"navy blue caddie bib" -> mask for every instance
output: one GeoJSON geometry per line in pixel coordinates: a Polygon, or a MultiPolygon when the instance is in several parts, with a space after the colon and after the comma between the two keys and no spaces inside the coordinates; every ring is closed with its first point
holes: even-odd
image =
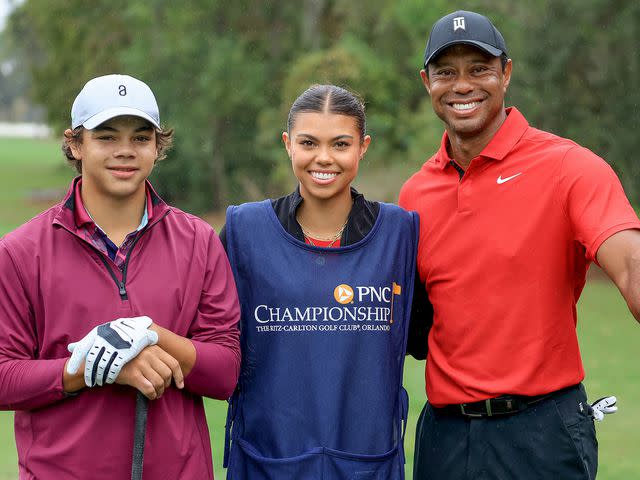
{"type": "Polygon", "coordinates": [[[228,428],[232,426],[227,478],[232,480],[291,479],[326,479],[391,480],[404,478],[403,424],[406,420],[407,396],[401,384],[412,295],[418,234],[418,216],[393,205],[382,203],[376,222],[367,236],[353,245],[329,249],[307,245],[288,234],[277,219],[270,202],[266,201],[229,207],[226,220],[227,250],[241,301],[241,331],[242,365],[238,388],[230,404],[228,428]]]}

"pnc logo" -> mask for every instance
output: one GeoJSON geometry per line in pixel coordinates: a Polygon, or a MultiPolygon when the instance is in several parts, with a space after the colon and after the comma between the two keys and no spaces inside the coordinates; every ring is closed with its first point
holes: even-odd
{"type": "Polygon", "coordinates": [[[347,304],[353,301],[354,296],[354,292],[353,288],[346,284],[342,284],[337,286],[334,290],[334,297],[337,302],[341,304],[347,304]]]}

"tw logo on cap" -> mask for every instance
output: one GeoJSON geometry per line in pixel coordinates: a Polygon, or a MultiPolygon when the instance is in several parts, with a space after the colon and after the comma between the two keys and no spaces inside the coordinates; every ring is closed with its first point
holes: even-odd
{"type": "Polygon", "coordinates": [[[465,17],[457,17],[453,18],[453,28],[454,32],[459,29],[466,30],[465,21],[465,17]]]}

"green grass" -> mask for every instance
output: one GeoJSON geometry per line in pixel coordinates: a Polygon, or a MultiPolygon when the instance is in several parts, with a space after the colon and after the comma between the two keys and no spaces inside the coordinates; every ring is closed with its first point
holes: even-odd
{"type": "MultiPolygon", "coordinates": [[[[585,382],[592,399],[613,393],[619,398],[620,412],[597,424],[600,447],[599,480],[626,480],[640,477],[640,467],[635,451],[640,443],[640,409],[635,408],[640,404],[640,384],[637,380],[640,370],[635,352],[640,338],[640,331],[616,289],[607,281],[594,281],[588,283],[579,305],[579,336],[587,375],[585,382]]],[[[6,233],[45,208],[63,193],[73,173],[66,165],[55,141],[12,140],[0,139],[0,201],[4,207],[0,211],[0,234],[6,233]],[[43,200],[38,193],[39,189],[48,193],[43,200]]],[[[405,370],[405,385],[410,395],[410,416],[406,435],[407,467],[407,479],[411,477],[415,424],[425,400],[424,387],[424,363],[408,358],[405,370]]],[[[0,480],[17,478],[17,459],[13,435],[12,412],[0,412],[0,480]]],[[[224,478],[222,459],[226,402],[206,400],[209,428],[211,433],[215,471],[218,479],[224,478]]],[[[365,193],[378,191],[377,182],[383,182],[387,192],[396,191],[388,187],[388,176],[362,170],[358,185],[365,193]]],[[[394,174],[398,179],[398,186],[404,175],[394,174]]],[[[389,200],[393,200],[393,194],[388,192],[389,200]]]]}
{"type": "Polygon", "coordinates": [[[640,331],[637,324],[627,309],[626,304],[617,290],[610,282],[591,282],[586,288],[579,305],[579,335],[582,354],[586,372],[585,384],[592,400],[612,394],[617,396],[620,410],[617,414],[608,416],[602,423],[597,423],[598,438],[600,447],[600,456],[599,479],[610,480],[634,479],[640,477],[640,463],[637,456],[637,448],[640,444],[640,409],[637,408],[640,401],[640,384],[637,379],[640,372],[637,359],[637,348],[640,338],[640,331]]]}
{"type": "Polygon", "coordinates": [[[74,171],[68,167],[59,146],[60,142],[49,140],[14,139],[0,139],[0,204],[4,206],[0,210],[0,234],[4,234],[20,225],[62,197],[70,180],[74,175],[74,171]]]}

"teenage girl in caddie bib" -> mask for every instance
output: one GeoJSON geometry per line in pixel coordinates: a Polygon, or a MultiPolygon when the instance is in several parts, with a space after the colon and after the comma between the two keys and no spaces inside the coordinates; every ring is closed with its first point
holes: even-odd
{"type": "Polygon", "coordinates": [[[299,96],[291,108],[283,141],[299,183],[296,191],[283,198],[229,207],[223,233],[242,304],[241,331],[242,365],[238,388],[230,404],[228,427],[231,442],[225,456],[230,480],[297,479],[325,479],[392,480],[404,478],[403,438],[407,412],[407,396],[401,383],[413,286],[418,227],[418,217],[393,205],[368,201],[351,186],[371,139],[366,133],[363,101],[350,92],[334,85],[314,85],[299,96]]]}

